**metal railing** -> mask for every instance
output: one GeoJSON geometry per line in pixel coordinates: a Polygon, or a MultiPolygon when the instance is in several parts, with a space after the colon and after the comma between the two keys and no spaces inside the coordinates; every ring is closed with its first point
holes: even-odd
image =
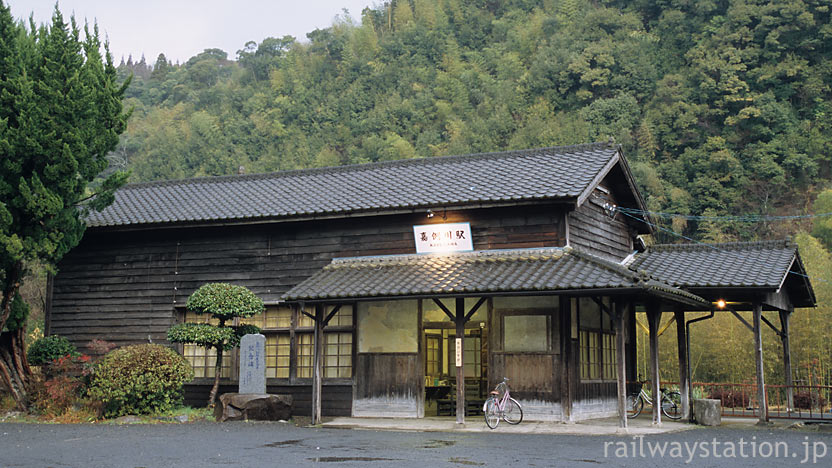
{"type": "MultiPolygon", "coordinates": [[[[785,419],[818,420],[827,420],[832,421],[832,385],[814,385],[796,384],[791,386],[772,384],[766,384],[766,400],[769,418],[785,419]]],[[[735,417],[759,417],[759,408],[756,383],[751,382],[739,383],[719,383],[693,382],[691,386],[692,392],[692,398],[706,398],[720,400],[722,408],[722,416],[735,417]]],[[[661,381],[661,388],[678,389],[678,382],[661,381]]]]}

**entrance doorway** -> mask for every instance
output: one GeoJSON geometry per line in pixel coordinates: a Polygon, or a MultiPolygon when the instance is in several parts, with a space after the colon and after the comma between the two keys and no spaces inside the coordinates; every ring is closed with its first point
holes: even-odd
{"type": "MultiPolygon", "coordinates": [[[[455,324],[431,301],[423,301],[422,343],[425,381],[424,406],[424,416],[454,416],[456,412],[456,394],[457,388],[455,358],[456,348],[455,343],[456,335],[455,324]]],[[[488,375],[488,345],[487,308],[483,306],[465,326],[463,361],[466,414],[471,415],[480,414],[487,393],[488,375]]]]}

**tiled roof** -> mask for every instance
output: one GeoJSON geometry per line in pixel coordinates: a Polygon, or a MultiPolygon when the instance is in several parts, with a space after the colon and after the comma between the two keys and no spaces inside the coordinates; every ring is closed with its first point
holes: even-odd
{"type": "Polygon", "coordinates": [[[129,185],[117,191],[114,203],[101,212],[90,214],[87,219],[88,226],[120,226],[179,222],[242,221],[267,218],[298,217],[402,209],[530,200],[571,199],[581,196],[618,155],[618,147],[604,143],[575,146],[419,159],[267,174],[217,177],[129,185]]]}
{"type": "Polygon", "coordinates": [[[767,241],[762,242],[727,243],[719,244],[678,244],[656,245],[648,247],[646,251],[636,255],[630,267],[637,270],[646,270],[652,275],[675,286],[690,288],[729,286],[734,287],[758,287],[779,288],[796,254],[796,247],[787,241],[767,241]]]}
{"type": "Polygon", "coordinates": [[[439,296],[444,295],[472,295],[493,293],[550,292],[568,290],[615,289],[640,289],[647,293],[671,298],[691,304],[708,304],[704,299],[634,272],[622,266],[567,247],[532,249],[479,251],[462,253],[421,255],[417,254],[336,259],[314,275],[288,291],[283,298],[288,301],[312,301],[385,297],[439,296]]]}
{"type": "Polygon", "coordinates": [[[788,240],[775,241],[705,244],[656,245],[648,247],[646,251],[636,255],[629,267],[637,271],[646,270],[654,277],[674,286],[691,290],[725,288],[740,288],[777,290],[786,282],[793,287],[792,298],[796,306],[812,306],[815,302],[814,293],[797,250],[797,246],[788,240]]]}

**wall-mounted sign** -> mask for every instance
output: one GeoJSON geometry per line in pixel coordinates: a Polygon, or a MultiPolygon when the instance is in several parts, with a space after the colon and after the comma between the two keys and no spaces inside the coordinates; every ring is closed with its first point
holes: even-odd
{"type": "Polygon", "coordinates": [[[435,224],[427,225],[413,225],[416,249],[416,253],[432,253],[473,251],[470,223],[464,223],[435,224]]]}
{"type": "Polygon", "coordinates": [[[455,338],[455,361],[456,367],[463,367],[462,346],[462,338],[455,338]]]}

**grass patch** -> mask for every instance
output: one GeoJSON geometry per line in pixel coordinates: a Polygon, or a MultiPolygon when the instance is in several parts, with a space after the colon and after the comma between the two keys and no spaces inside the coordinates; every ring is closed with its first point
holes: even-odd
{"type": "Polygon", "coordinates": [[[106,419],[97,417],[96,412],[86,407],[72,407],[60,414],[52,416],[29,413],[19,413],[14,410],[14,404],[10,410],[0,411],[0,422],[32,423],[49,424],[88,424],[92,423],[107,424],[175,424],[201,422],[214,420],[212,408],[204,408],[182,407],[157,414],[149,415],[131,416],[129,422],[121,422],[118,418],[106,419]]]}

